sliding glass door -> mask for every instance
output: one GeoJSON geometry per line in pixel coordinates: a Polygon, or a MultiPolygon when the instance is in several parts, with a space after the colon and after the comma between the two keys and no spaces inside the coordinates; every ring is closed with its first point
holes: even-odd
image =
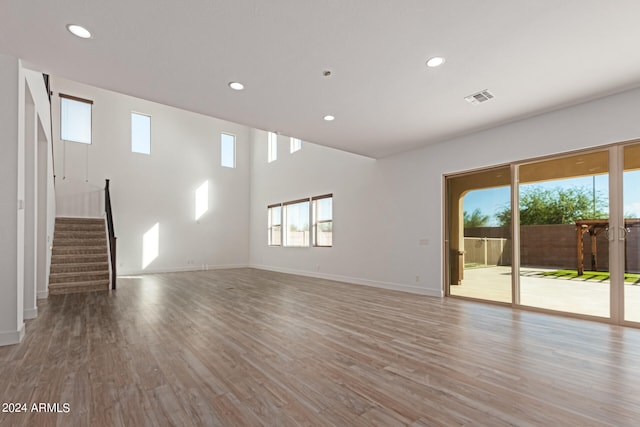
{"type": "Polygon", "coordinates": [[[447,177],[446,226],[447,265],[445,291],[447,295],[492,301],[544,310],[556,311],[640,326],[640,143],[617,145],[583,153],[521,163],[447,177]]]}
{"type": "Polygon", "coordinates": [[[640,322],[640,191],[640,144],[626,145],[623,152],[624,158],[623,163],[624,167],[623,178],[623,206],[624,222],[619,229],[624,238],[623,258],[621,263],[624,269],[624,275],[622,288],[624,321],[631,322],[640,322]]]}
{"type": "Polygon", "coordinates": [[[511,261],[512,243],[510,226],[504,221],[511,209],[510,198],[510,167],[502,167],[458,176],[447,181],[449,234],[449,294],[464,297],[510,303],[512,299],[511,261]]]}
{"type": "Polygon", "coordinates": [[[541,161],[520,165],[518,191],[519,205],[520,305],[607,318],[610,313],[609,243],[607,231],[609,227],[609,154],[607,150],[541,161]]]}

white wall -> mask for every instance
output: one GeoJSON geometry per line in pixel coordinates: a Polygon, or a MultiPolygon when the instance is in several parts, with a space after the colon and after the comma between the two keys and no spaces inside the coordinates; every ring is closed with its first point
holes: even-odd
{"type": "Polygon", "coordinates": [[[22,301],[23,285],[19,278],[20,271],[18,255],[22,253],[18,250],[18,203],[19,127],[19,62],[16,58],[0,55],[0,121],[2,154],[0,160],[0,225],[0,345],[12,344],[20,341],[24,333],[24,325],[22,315],[23,299],[22,301]]]}
{"type": "Polygon", "coordinates": [[[392,157],[373,161],[346,153],[305,143],[301,152],[293,154],[283,154],[285,142],[281,137],[279,159],[269,165],[266,161],[266,134],[256,131],[253,135],[251,214],[251,264],[257,267],[336,279],[433,295],[442,295],[443,271],[443,174],[451,173],[519,160],[640,138],[640,121],[637,107],[640,103],[640,89],[638,89],[499,127],[392,157]],[[334,248],[290,248],[268,247],[266,239],[267,205],[326,192],[334,192],[334,248]]]}
{"type": "Polygon", "coordinates": [[[246,266],[248,258],[249,166],[249,131],[247,127],[54,77],[51,88],[55,93],[52,101],[56,167],[57,216],[103,216],[104,180],[110,179],[117,247],[118,275],[133,274],[144,272],[174,271],[246,266]],[[60,109],[59,92],[93,100],[92,145],[60,141],[60,109]],[[131,153],[130,115],[132,111],[151,115],[151,155],[131,153]],[[233,169],[220,167],[220,132],[235,134],[237,167],[233,169]],[[159,223],[159,256],[143,269],[143,235],[159,223]],[[195,191],[206,180],[209,184],[209,209],[199,220],[195,221],[195,191]]]}
{"type": "Polygon", "coordinates": [[[389,230],[386,224],[376,223],[376,215],[363,214],[363,207],[378,211],[387,209],[386,203],[380,203],[377,194],[384,182],[379,182],[376,160],[304,142],[300,151],[289,153],[289,137],[278,136],[278,160],[267,163],[267,131],[253,130],[252,135],[251,224],[251,264],[255,267],[297,273],[311,274],[318,277],[327,277],[361,283],[375,281],[388,282],[393,277],[385,271],[375,272],[375,266],[385,262],[386,254],[374,247],[379,239],[389,240],[386,236],[389,230]],[[333,211],[334,227],[333,248],[271,247],[267,246],[267,205],[326,194],[333,193],[333,211]]]}
{"type": "Polygon", "coordinates": [[[24,290],[23,311],[25,320],[37,317],[36,291],[37,255],[36,239],[37,205],[37,166],[38,120],[34,101],[27,84],[24,95],[24,132],[20,144],[24,146],[24,194],[23,198],[24,226],[24,290]]]}
{"type": "Polygon", "coordinates": [[[25,203],[25,210],[30,210],[29,214],[32,219],[31,228],[25,227],[25,236],[29,237],[25,242],[25,318],[32,318],[37,316],[37,307],[33,305],[34,301],[33,297],[44,298],[48,295],[48,280],[50,271],[51,251],[50,247],[53,238],[55,215],[55,192],[53,174],[53,153],[51,141],[51,124],[50,103],[42,74],[25,68],[21,68],[21,78],[25,83],[25,111],[33,108],[33,116],[29,117],[25,116],[25,126],[31,127],[31,138],[27,138],[26,128],[24,143],[26,151],[32,155],[26,159],[25,177],[32,185],[25,185],[25,190],[30,196],[25,203]],[[32,272],[30,281],[26,281],[27,269],[32,272]],[[31,253],[31,259],[27,258],[26,253],[31,253]]]}
{"type": "MultiPolygon", "coordinates": [[[[49,105],[42,75],[25,69],[17,58],[0,55],[0,128],[2,132],[2,155],[0,161],[0,245],[0,345],[14,344],[21,341],[24,335],[24,320],[37,316],[36,295],[36,282],[40,277],[36,266],[38,262],[36,248],[40,249],[46,258],[47,248],[36,244],[37,221],[48,216],[47,209],[38,210],[37,204],[38,184],[38,173],[42,170],[46,172],[50,165],[38,161],[37,144],[49,145],[50,132],[43,129],[43,125],[49,126],[49,105]]],[[[43,179],[45,186],[52,187],[52,173],[43,179]]]]}
{"type": "Polygon", "coordinates": [[[300,151],[289,154],[289,138],[280,135],[278,145],[278,160],[267,164],[267,133],[255,130],[253,134],[252,166],[251,245],[251,263],[254,267],[321,277],[420,293],[435,293],[422,285],[426,275],[416,279],[418,264],[422,263],[427,247],[418,243],[426,233],[426,224],[417,224],[409,236],[402,235],[408,219],[415,215],[415,208],[404,213],[398,211],[399,206],[391,200],[402,193],[410,196],[401,202],[406,207],[417,206],[420,198],[415,196],[424,190],[424,185],[413,182],[410,176],[405,176],[403,165],[396,170],[387,163],[306,142],[300,151]],[[284,202],[333,192],[333,248],[319,248],[269,247],[267,243],[267,205],[284,202]],[[407,254],[395,265],[391,262],[399,253],[407,254]]]}
{"type": "Polygon", "coordinates": [[[267,133],[56,78],[53,90],[94,100],[92,146],[59,142],[59,99],[54,97],[54,136],[56,140],[56,172],[58,179],[58,214],[76,216],[102,216],[102,189],[105,177],[111,178],[119,247],[119,274],[186,270],[246,265],[438,296],[442,295],[443,255],[442,204],[443,174],[639,138],[640,126],[634,108],[640,100],[640,90],[631,91],[383,159],[375,160],[305,142],[301,151],[289,154],[289,137],[279,136],[278,161],[267,163],[267,133]],[[267,205],[327,193],[334,193],[334,246],[330,248],[300,248],[268,247],[266,239],[267,205]],[[130,111],[152,114],[152,156],[130,153],[130,111]],[[219,132],[238,134],[238,170],[219,167],[219,132]],[[160,256],[147,269],[142,269],[142,235],[158,221],[160,225],[160,256]],[[193,219],[195,188],[209,179],[211,209],[198,223],[193,219]]]}

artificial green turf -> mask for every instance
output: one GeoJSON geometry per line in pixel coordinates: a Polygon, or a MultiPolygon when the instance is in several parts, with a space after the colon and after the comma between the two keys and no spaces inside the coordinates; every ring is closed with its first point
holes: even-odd
{"type": "MultiPolygon", "coordinates": [[[[605,281],[609,280],[610,276],[609,272],[601,271],[596,272],[592,271],[585,271],[582,276],[578,276],[577,270],[556,270],[542,273],[540,274],[544,276],[552,276],[567,279],[575,279],[593,281],[605,281]]],[[[640,274],[628,273],[624,275],[624,281],[630,283],[640,283],[640,274]]]]}

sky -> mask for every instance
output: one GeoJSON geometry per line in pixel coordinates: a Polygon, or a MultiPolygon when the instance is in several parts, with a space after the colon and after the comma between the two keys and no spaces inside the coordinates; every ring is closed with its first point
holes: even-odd
{"type": "MultiPolygon", "coordinates": [[[[495,226],[499,225],[495,217],[495,213],[502,210],[510,204],[509,186],[471,191],[464,196],[464,211],[471,213],[478,208],[483,214],[490,216],[488,226],[495,226]]],[[[629,171],[624,173],[623,182],[623,203],[625,216],[640,218],[640,171],[629,171]]],[[[536,186],[547,189],[581,187],[594,191],[594,176],[582,177],[520,185],[520,191],[528,187],[536,186]]],[[[595,189],[597,196],[606,201],[608,206],[609,183],[608,174],[595,176],[595,189]]]]}

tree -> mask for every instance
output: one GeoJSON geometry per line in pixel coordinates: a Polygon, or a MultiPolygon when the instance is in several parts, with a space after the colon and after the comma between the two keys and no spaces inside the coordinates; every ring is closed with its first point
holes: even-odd
{"type": "Polygon", "coordinates": [[[482,227],[486,225],[489,220],[489,216],[483,214],[479,208],[477,208],[470,214],[466,211],[464,211],[464,228],[473,228],[482,227]]]}
{"type": "MultiPolygon", "coordinates": [[[[580,219],[599,219],[608,218],[606,203],[600,194],[594,194],[591,189],[582,187],[546,189],[538,186],[534,186],[526,189],[520,193],[520,225],[558,224],[571,224],[580,219]]],[[[503,227],[511,224],[511,210],[508,206],[496,213],[496,218],[503,227]]]]}

